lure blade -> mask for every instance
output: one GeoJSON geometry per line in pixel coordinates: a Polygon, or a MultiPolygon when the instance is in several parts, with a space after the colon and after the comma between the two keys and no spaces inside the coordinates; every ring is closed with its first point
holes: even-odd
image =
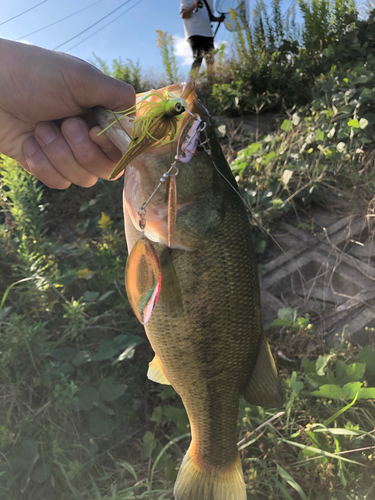
{"type": "Polygon", "coordinates": [[[168,195],[168,246],[171,247],[172,241],[174,241],[175,230],[176,226],[177,212],[177,195],[176,176],[171,174],[169,178],[168,195]]]}
{"type": "Polygon", "coordinates": [[[188,163],[193,157],[199,142],[199,133],[198,135],[199,125],[203,122],[198,115],[194,115],[186,124],[181,132],[178,143],[177,148],[177,160],[183,163],[188,163]]]}
{"type": "Polygon", "coordinates": [[[125,273],[125,285],[130,305],[139,321],[143,324],[146,324],[150,317],[158,299],[161,285],[161,268],[159,259],[155,249],[151,242],[143,235],[135,244],[128,258],[125,273]]]}

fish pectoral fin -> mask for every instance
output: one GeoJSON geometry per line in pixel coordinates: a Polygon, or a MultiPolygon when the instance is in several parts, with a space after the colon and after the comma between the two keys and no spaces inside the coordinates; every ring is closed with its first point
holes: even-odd
{"type": "Polygon", "coordinates": [[[149,367],[147,375],[149,379],[157,383],[169,385],[171,385],[169,381],[165,375],[163,369],[160,359],[156,354],[154,358],[149,364],[149,367]]]}
{"type": "Polygon", "coordinates": [[[278,407],[283,405],[283,395],[281,385],[278,378],[276,366],[266,337],[262,333],[262,336],[257,359],[256,364],[249,381],[243,393],[243,396],[246,401],[251,404],[266,407],[278,407]]]}
{"type": "Polygon", "coordinates": [[[181,288],[180,290],[180,285],[172,260],[172,253],[178,255],[180,251],[178,250],[172,250],[165,246],[164,251],[160,252],[161,274],[162,278],[161,283],[160,302],[168,311],[168,315],[174,315],[177,317],[181,316],[183,310],[181,288]]]}

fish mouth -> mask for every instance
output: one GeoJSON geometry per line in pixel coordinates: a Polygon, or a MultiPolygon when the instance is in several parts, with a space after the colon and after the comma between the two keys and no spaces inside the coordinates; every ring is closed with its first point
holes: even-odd
{"type": "MultiPolygon", "coordinates": [[[[183,106],[183,110],[175,121],[175,128],[176,132],[171,140],[156,142],[149,148],[132,155],[130,161],[125,165],[124,186],[124,210],[135,229],[139,231],[139,209],[147,200],[147,223],[144,233],[151,241],[191,252],[197,248],[191,245],[191,237],[188,244],[185,231],[177,231],[172,241],[168,234],[168,207],[166,203],[166,187],[160,184],[161,177],[166,173],[173,160],[177,159],[183,163],[188,163],[194,155],[198,140],[192,147],[189,141],[189,133],[198,135],[193,125],[195,120],[203,114],[202,119],[206,120],[204,109],[197,105],[197,99],[194,80],[190,77],[187,81],[174,84],[157,90],[153,89],[147,92],[139,93],[136,97],[135,114],[112,112],[100,108],[96,108],[96,117],[110,139],[122,152],[125,157],[134,144],[135,136],[134,132],[136,120],[141,120],[144,115],[147,120],[146,112],[152,115],[152,102],[157,104],[164,99],[181,99],[177,102],[183,106]],[[176,157],[180,147],[179,140],[189,146],[182,156],[176,157]],[[159,186],[155,194],[155,188],[159,186]]],[[[185,198],[180,191],[176,209],[177,213],[188,210],[190,205],[194,205],[196,196],[185,198]]]]}

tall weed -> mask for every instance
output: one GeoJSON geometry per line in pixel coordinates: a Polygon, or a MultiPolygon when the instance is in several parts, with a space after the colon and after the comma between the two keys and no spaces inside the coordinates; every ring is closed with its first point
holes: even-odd
{"type": "Polygon", "coordinates": [[[168,35],[168,33],[160,30],[156,30],[157,36],[157,45],[161,51],[163,65],[167,76],[167,80],[170,85],[178,81],[178,72],[177,63],[174,50],[174,43],[172,35],[168,35]]]}

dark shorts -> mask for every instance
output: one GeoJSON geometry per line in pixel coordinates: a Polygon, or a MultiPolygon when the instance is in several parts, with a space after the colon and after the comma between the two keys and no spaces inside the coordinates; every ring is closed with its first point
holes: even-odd
{"type": "Polygon", "coordinates": [[[194,60],[201,59],[207,54],[214,51],[214,41],[213,37],[206,37],[198,35],[195,35],[188,38],[188,41],[192,49],[194,60]]]}

